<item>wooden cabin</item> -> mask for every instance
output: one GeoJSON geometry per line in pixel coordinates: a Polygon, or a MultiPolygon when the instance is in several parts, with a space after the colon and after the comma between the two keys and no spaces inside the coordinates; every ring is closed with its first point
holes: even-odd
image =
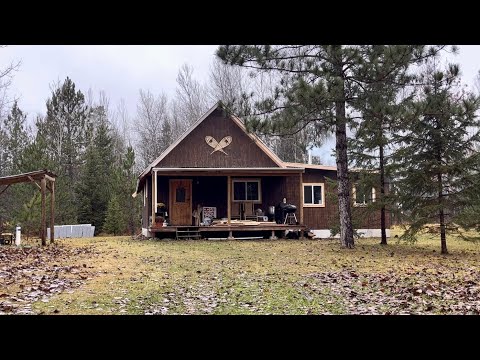
{"type": "MultiPolygon", "coordinates": [[[[284,235],[286,230],[297,232],[302,236],[304,230],[308,229],[318,237],[330,237],[330,225],[337,220],[335,201],[328,198],[329,186],[325,178],[336,179],[336,167],[283,162],[255,135],[247,132],[242,120],[233,115],[227,115],[219,102],[207,112],[143,171],[139,177],[135,196],[141,194],[143,199],[142,218],[142,234],[146,236],[172,237],[241,238],[255,235],[276,237],[284,235]],[[284,201],[296,207],[295,213],[284,213],[278,205],[284,201]]],[[[364,215],[361,231],[367,236],[380,236],[380,213],[364,215]]],[[[364,204],[365,195],[357,206],[360,210],[364,204]]]]}

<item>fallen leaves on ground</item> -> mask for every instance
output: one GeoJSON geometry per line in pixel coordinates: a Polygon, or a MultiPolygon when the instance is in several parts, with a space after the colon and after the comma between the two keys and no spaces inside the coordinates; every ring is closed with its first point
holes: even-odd
{"type": "MultiPolygon", "coordinates": [[[[60,245],[58,246],[38,247],[32,248],[0,247],[0,314],[33,314],[32,303],[39,301],[48,303],[50,298],[55,294],[77,288],[92,276],[92,272],[80,266],[67,264],[74,262],[80,257],[87,256],[91,257],[95,252],[93,247],[68,248],[60,245]]],[[[55,309],[53,313],[59,313],[59,309],[55,309]]]]}
{"type": "Polygon", "coordinates": [[[474,268],[467,269],[464,275],[455,279],[449,279],[437,275],[440,274],[449,274],[447,267],[438,267],[436,273],[412,270],[401,273],[393,272],[386,274],[358,274],[352,271],[330,272],[310,274],[308,278],[313,279],[309,286],[312,292],[323,293],[325,289],[338,296],[349,314],[385,314],[389,315],[408,314],[480,314],[480,272],[474,268]]]}
{"type": "Polygon", "coordinates": [[[438,242],[427,239],[415,245],[391,242],[387,247],[379,245],[376,239],[363,239],[357,242],[355,249],[342,249],[336,240],[225,241],[221,242],[201,241],[137,240],[125,237],[77,239],[61,242],[59,246],[35,249],[0,249],[0,311],[6,313],[93,314],[139,314],[158,315],[181,314],[478,314],[480,310],[479,245],[458,241],[450,241],[451,255],[445,256],[438,254],[438,242]]]}

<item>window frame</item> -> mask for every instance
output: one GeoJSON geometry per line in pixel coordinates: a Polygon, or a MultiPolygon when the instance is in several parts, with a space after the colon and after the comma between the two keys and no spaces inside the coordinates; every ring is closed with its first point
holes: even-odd
{"type": "Polygon", "coordinates": [[[231,188],[231,198],[233,203],[251,202],[257,204],[261,204],[262,202],[261,179],[259,178],[235,178],[230,180],[232,181],[231,188]],[[258,200],[235,200],[234,184],[237,182],[240,183],[245,183],[245,195],[247,198],[247,182],[257,182],[258,186],[258,200]]]}
{"type": "Polygon", "coordinates": [[[303,207],[325,207],[325,183],[302,183],[302,199],[303,207]],[[322,202],[321,204],[307,203],[305,203],[305,186],[311,186],[312,188],[312,202],[314,198],[314,186],[321,186],[322,191],[321,189],[322,202]]]}
{"type": "Polygon", "coordinates": [[[148,195],[148,182],[146,181],[144,185],[144,190],[143,203],[143,207],[145,207],[147,203],[148,195]]]}
{"type": "MultiPolygon", "coordinates": [[[[371,202],[367,202],[357,203],[356,194],[356,188],[355,183],[352,187],[352,191],[353,205],[355,207],[366,207],[371,202]]],[[[372,186],[371,191],[371,201],[372,203],[376,201],[376,191],[375,187],[372,186]]]]}

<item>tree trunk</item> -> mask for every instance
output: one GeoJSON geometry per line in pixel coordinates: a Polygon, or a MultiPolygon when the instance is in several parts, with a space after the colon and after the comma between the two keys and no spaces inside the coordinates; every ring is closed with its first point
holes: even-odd
{"type": "MultiPolygon", "coordinates": [[[[336,156],[337,170],[338,192],[338,201],[340,221],[340,237],[342,246],[348,248],[354,248],[353,229],[351,216],[350,187],[348,172],[347,143],[346,128],[345,103],[345,96],[344,81],[340,85],[340,100],[335,102],[336,128],[336,156]]],[[[337,64],[337,74],[343,77],[343,71],[341,63],[337,64]]]]}
{"type": "Polygon", "coordinates": [[[443,191],[442,174],[438,173],[437,175],[438,185],[438,201],[440,209],[439,210],[440,234],[441,232],[441,253],[444,254],[448,254],[447,246],[446,241],[446,234],[445,219],[443,205],[443,191]]]}
{"type": "Polygon", "coordinates": [[[379,157],[380,167],[380,190],[381,212],[381,245],[387,245],[386,228],[386,207],[384,202],[385,188],[385,180],[384,157],[384,147],[382,142],[379,148],[379,153],[380,159],[379,157]]]}
{"type": "Polygon", "coordinates": [[[335,65],[335,71],[338,78],[342,79],[338,85],[338,95],[339,99],[335,101],[336,143],[337,183],[338,181],[338,201],[340,221],[340,237],[342,246],[348,248],[354,248],[353,229],[351,214],[350,187],[348,170],[347,141],[346,131],[345,88],[341,48],[339,45],[335,65]]]}

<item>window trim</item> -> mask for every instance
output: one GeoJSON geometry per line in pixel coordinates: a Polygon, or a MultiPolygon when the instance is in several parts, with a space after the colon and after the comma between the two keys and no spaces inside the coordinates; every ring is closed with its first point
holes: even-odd
{"type": "Polygon", "coordinates": [[[145,207],[147,202],[148,194],[148,182],[145,182],[144,187],[144,192],[143,203],[143,207],[145,207]]]}
{"type": "Polygon", "coordinates": [[[303,183],[302,186],[302,201],[303,207],[325,207],[325,187],[324,183],[303,183]],[[313,193],[313,186],[321,186],[321,188],[322,204],[312,204],[308,203],[307,205],[305,202],[305,191],[304,187],[307,186],[312,186],[312,199],[314,198],[313,193]]]}
{"type": "MultiPolygon", "coordinates": [[[[261,204],[262,202],[262,193],[261,182],[261,178],[232,178],[231,181],[232,182],[231,187],[231,198],[233,203],[251,202],[257,204],[261,204]],[[258,184],[258,200],[235,200],[234,195],[234,183],[237,182],[242,183],[251,182],[257,182],[258,184]]],[[[245,195],[247,195],[247,189],[245,189],[245,195]]]]}
{"type": "MultiPolygon", "coordinates": [[[[357,203],[356,194],[356,190],[355,183],[352,187],[352,191],[353,205],[355,207],[364,207],[368,206],[369,202],[357,203]]],[[[376,200],[376,191],[375,187],[372,187],[371,194],[371,202],[375,202],[376,200]]]]}

